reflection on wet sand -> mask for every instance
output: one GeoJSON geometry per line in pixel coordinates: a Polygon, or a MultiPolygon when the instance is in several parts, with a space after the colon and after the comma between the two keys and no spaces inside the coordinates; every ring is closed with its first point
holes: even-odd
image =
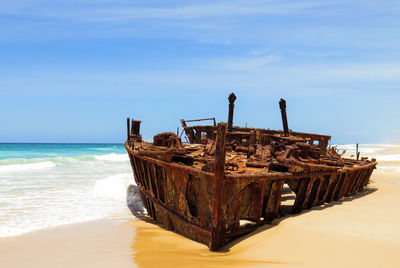
{"type": "Polygon", "coordinates": [[[153,267],[157,266],[168,267],[254,267],[265,267],[266,264],[281,264],[283,263],[272,261],[265,261],[244,259],[234,256],[240,251],[216,252],[212,252],[204,245],[183,237],[173,232],[165,230],[153,223],[146,222],[142,220],[137,220],[130,223],[136,228],[135,237],[132,244],[133,256],[133,261],[140,267],[153,267]]]}

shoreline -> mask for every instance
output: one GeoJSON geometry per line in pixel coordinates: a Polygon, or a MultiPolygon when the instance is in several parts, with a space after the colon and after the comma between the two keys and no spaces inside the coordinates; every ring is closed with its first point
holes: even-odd
{"type": "Polygon", "coordinates": [[[397,257],[400,246],[400,217],[396,205],[400,200],[400,184],[376,178],[381,176],[377,172],[366,190],[354,196],[305,211],[300,214],[287,216],[274,221],[272,225],[264,225],[252,233],[234,241],[218,252],[210,252],[206,246],[188,239],[148,222],[131,217],[98,220],[59,226],[14,237],[0,238],[0,267],[69,267],[73,266],[90,267],[153,267],[160,264],[164,267],[260,267],[267,265],[283,265],[287,267],[375,267],[383,265],[387,267],[398,267],[400,263],[397,257]]]}
{"type": "MultiPolygon", "coordinates": [[[[253,232],[230,243],[218,252],[210,252],[206,246],[164,229],[155,224],[138,219],[129,214],[115,214],[115,216],[85,222],[60,225],[11,237],[0,238],[0,267],[152,267],[161,266],[165,268],[174,267],[262,267],[275,265],[290,267],[400,267],[398,252],[400,248],[400,214],[397,207],[400,202],[400,167],[397,163],[390,163],[383,161],[373,173],[368,187],[362,192],[352,196],[304,211],[300,214],[290,215],[274,220],[271,225],[261,226],[253,232]]],[[[371,157],[375,155],[400,154],[400,145],[381,152],[367,155],[371,157]]]]}

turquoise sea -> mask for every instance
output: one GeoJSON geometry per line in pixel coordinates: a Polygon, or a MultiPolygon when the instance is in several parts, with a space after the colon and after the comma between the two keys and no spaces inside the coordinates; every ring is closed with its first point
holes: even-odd
{"type": "MultiPolygon", "coordinates": [[[[0,144],[0,238],[20,235],[26,233],[65,224],[88,221],[103,218],[132,216],[127,206],[126,199],[127,188],[131,184],[135,184],[127,152],[122,144],[0,144]]],[[[364,144],[359,149],[363,156],[376,157],[379,163],[378,168],[399,173],[400,153],[390,151],[400,145],[364,144]]],[[[355,154],[355,144],[337,146],[340,152],[346,151],[349,157],[355,154]]],[[[399,178],[392,181],[399,184],[399,178]]],[[[138,206],[142,205],[139,201],[135,200],[138,206]]]]}
{"type": "Polygon", "coordinates": [[[0,144],[0,237],[14,236],[37,230],[65,224],[92,220],[102,218],[126,215],[131,215],[126,205],[126,190],[129,184],[134,184],[133,177],[128,157],[123,144],[0,144]]]}

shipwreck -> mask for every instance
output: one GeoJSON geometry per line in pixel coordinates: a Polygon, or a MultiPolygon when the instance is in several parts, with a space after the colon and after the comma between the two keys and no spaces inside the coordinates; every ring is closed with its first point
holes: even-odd
{"type": "Polygon", "coordinates": [[[327,148],[331,136],[297,132],[289,130],[286,112],[286,102],[282,98],[279,103],[283,125],[283,131],[248,127],[233,126],[234,104],[236,97],[233,93],[229,96],[229,105],[228,122],[216,123],[215,118],[191,120],[180,120],[187,139],[186,144],[181,141],[182,134],[169,132],[155,135],[152,143],[143,141],[140,132],[141,121],[127,119],[127,140],[125,144],[133,171],[134,178],[149,216],[166,228],[189,238],[207,245],[213,252],[231,241],[283,215],[282,198],[286,189],[292,192],[294,201],[291,207],[290,213],[295,213],[360,192],[365,188],[377,163],[374,159],[360,158],[348,159],[339,154],[334,147],[327,148]],[[211,125],[187,125],[193,122],[201,122],[207,120],[211,121],[211,125]]]}

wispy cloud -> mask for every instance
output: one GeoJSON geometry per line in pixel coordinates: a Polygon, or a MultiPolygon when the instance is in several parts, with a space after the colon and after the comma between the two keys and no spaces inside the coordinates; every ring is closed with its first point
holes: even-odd
{"type": "Polygon", "coordinates": [[[171,19],[191,19],[220,16],[235,16],[258,15],[278,15],[302,13],[309,11],[314,8],[320,7],[326,5],[322,2],[310,1],[276,1],[245,1],[217,2],[199,5],[186,5],[170,8],[148,8],[134,7],[122,8],[100,9],[90,14],[94,19],[105,20],[112,20],[119,19],[123,20],[128,19],[166,18],[171,19]]]}
{"type": "Polygon", "coordinates": [[[179,1],[173,6],[162,6],[161,1],[157,8],[148,4],[135,4],[125,1],[71,1],[60,1],[56,4],[43,0],[34,0],[32,1],[6,1],[0,11],[0,13],[7,14],[21,14],[59,18],[69,18],[73,17],[80,20],[107,21],[141,19],[193,19],[226,16],[270,15],[277,15],[294,14],[308,12],[316,8],[328,5],[322,1],[299,1],[277,0],[269,0],[263,1],[259,0],[239,1],[215,1],[202,4],[188,4],[187,1],[179,1]]]}
{"type": "Polygon", "coordinates": [[[231,71],[252,71],[262,69],[271,65],[272,64],[280,61],[282,57],[279,53],[270,53],[272,54],[262,55],[254,57],[230,59],[228,62],[219,65],[222,70],[231,71]]]}

